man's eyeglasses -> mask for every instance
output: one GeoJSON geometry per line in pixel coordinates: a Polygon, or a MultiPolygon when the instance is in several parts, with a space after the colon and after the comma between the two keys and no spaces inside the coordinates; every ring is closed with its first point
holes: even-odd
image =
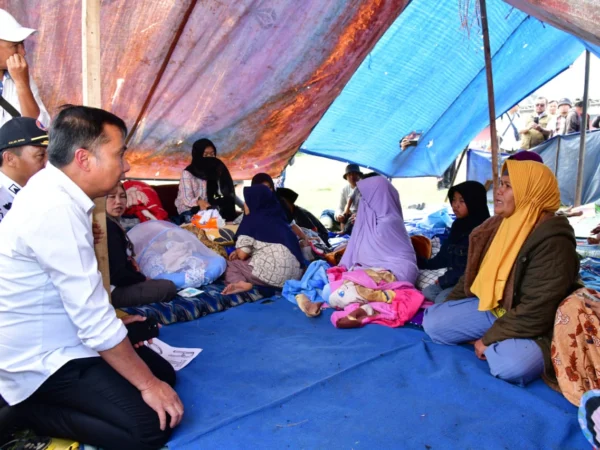
{"type": "Polygon", "coordinates": [[[545,104],[537,104],[535,105],[536,107],[547,106],[545,104]]]}

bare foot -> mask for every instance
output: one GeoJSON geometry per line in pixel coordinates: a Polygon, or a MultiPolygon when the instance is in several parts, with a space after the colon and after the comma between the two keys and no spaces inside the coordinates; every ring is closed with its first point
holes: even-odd
{"type": "Polygon", "coordinates": [[[321,310],[322,302],[318,302],[314,303],[309,300],[304,294],[299,294],[296,296],[296,300],[299,307],[308,317],[316,317],[321,314],[321,310]]]}
{"type": "Polygon", "coordinates": [[[227,285],[224,290],[222,292],[223,295],[231,295],[244,292],[250,291],[253,287],[254,286],[250,283],[242,281],[234,283],[227,285]]]}

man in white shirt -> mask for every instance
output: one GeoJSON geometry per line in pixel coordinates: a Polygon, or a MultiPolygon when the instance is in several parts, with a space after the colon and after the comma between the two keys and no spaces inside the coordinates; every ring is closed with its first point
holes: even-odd
{"type": "Polygon", "coordinates": [[[19,117],[11,120],[0,128],[0,222],[11,208],[15,196],[26,184],[33,175],[44,168],[47,160],[46,148],[48,144],[48,131],[41,127],[35,119],[24,117],[19,117]]]}
{"type": "Polygon", "coordinates": [[[346,168],[343,177],[348,183],[342,190],[340,196],[340,200],[338,208],[336,212],[335,220],[340,224],[345,224],[347,229],[349,224],[354,222],[354,216],[358,210],[358,206],[360,199],[358,196],[353,197],[358,182],[362,178],[363,174],[357,164],[349,164],[346,168]],[[353,201],[350,206],[349,211],[345,211],[348,205],[348,201],[352,197],[353,201]]]}
{"type": "Polygon", "coordinates": [[[179,423],[183,414],[183,406],[178,396],[168,384],[158,379],[136,353],[127,336],[127,330],[111,305],[99,272],[93,246],[92,227],[93,199],[106,195],[130,168],[124,159],[126,126],[121,119],[103,110],[71,105],[59,113],[49,133],[48,163],[45,169],[33,176],[15,199],[10,212],[0,224],[0,369],[0,394],[8,405],[16,405],[18,418],[42,435],[70,438],[107,449],[158,449],[167,442],[171,429],[179,423]]]}
{"type": "MultiPolygon", "coordinates": [[[[19,24],[14,17],[4,10],[0,8],[0,95],[23,116],[38,119],[46,128],[50,123],[50,117],[40,97],[37,86],[29,74],[29,68],[25,56],[24,40],[36,31],[34,29],[26,28],[19,24]]],[[[0,127],[13,117],[0,105],[0,127]]]]}

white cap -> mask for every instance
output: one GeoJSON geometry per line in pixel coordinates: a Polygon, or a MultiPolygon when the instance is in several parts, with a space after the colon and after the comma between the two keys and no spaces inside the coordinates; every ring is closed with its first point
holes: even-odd
{"type": "Polygon", "coordinates": [[[23,41],[37,30],[26,28],[19,24],[15,18],[5,10],[0,9],[0,40],[3,40],[11,42],[19,42],[23,41]]]}

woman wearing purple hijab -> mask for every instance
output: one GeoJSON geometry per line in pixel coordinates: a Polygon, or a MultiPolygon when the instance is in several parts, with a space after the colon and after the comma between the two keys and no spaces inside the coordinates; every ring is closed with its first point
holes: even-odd
{"type": "Polygon", "coordinates": [[[376,176],[358,182],[357,186],[362,196],[358,211],[352,236],[340,264],[346,267],[350,270],[355,267],[372,268],[381,268],[391,271],[396,277],[397,281],[404,281],[415,284],[418,276],[415,252],[405,227],[398,191],[385,178],[376,176]]]}

